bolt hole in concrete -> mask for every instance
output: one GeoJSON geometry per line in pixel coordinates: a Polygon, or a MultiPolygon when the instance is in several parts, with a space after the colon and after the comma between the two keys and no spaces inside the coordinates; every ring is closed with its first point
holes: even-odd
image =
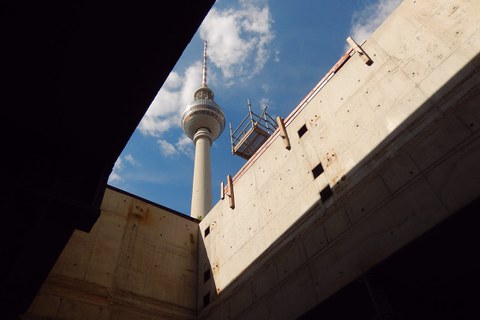
{"type": "Polygon", "coordinates": [[[312,172],[314,179],[321,175],[324,171],[323,167],[321,163],[317,164],[312,170],[312,172]]]}
{"type": "Polygon", "coordinates": [[[210,231],[210,226],[209,226],[205,229],[204,233],[204,237],[207,237],[209,235],[210,231]]]}
{"type": "Polygon", "coordinates": [[[305,124],[298,130],[298,135],[300,139],[308,130],[306,126],[306,124],[305,124]]]}
{"type": "Polygon", "coordinates": [[[333,194],[333,192],[330,186],[328,184],[321,192],[320,190],[320,195],[322,202],[326,202],[333,194]]]}
{"type": "Polygon", "coordinates": [[[210,270],[206,270],[204,273],[204,282],[205,282],[209,280],[211,276],[211,272],[210,270]]]}

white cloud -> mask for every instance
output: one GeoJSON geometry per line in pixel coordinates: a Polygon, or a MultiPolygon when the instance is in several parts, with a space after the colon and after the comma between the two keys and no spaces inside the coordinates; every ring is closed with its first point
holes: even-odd
{"type": "Polygon", "coordinates": [[[369,38],[371,35],[383,22],[403,0],[379,0],[376,2],[368,5],[362,9],[353,13],[352,20],[352,25],[351,29],[350,34],[354,40],[358,43],[360,43],[369,38]]]}
{"type": "Polygon", "coordinates": [[[136,166],[136,167],[140,166],[140,163],[134,158],[132,154],[128,154],[123,157],[119,156],[116,161],[113,168],[111,173],[108,179],[108,183],[118,183],[124,180],[122,175],[124,170],[127,166],[125,165],[136,166]]]}
{"type": "Polygon", "coordinates": [[[123,167],[123,162],[120,156],[119,159],[118,157],[115,163],[114,166],[113,170],[114,169],[122,169],[123,167]]]}
{"type": "Polygon", "coordinates": [[[259,103],[260,107],[260,109],[263,111],[266,107],[268,111],[268,108],[270,108],[270,103],[271,103],[270,99],[263,97],[265,98],[261,98],[259,103]]]}
{"type": "Polygon", "coordinates": [[[168,157],[172,156],[178,153],[174,145],[165,140],[161,139],[160,138],[157,142],[160,148],[161,153],[165,156],[168,157]]]}
{"type": "Polygon", "coordinates": [[[193,143],[186,135],[182,135],[177,142],[173,144],[163,139],[157,140],[161,152],[163,156],[167,157],[171,157],[179,154],[183,154],[193,158],[194,152],[193,143]]]}
{"type": "Polygon", "coordinates": [[[278,63],[279,61],[280,63],[280,52],[279,50],[275,50],[274,55],[274,61],[278,63]]]}
{"type": "Polygon", "coordinates": [[[122,170],[123,166],[123,162],[120,156],[116,161],[113,168],[111,173],[108,179],[108,183],[114,182],[118,182],[122,180],[121,176],[120,175],[120,171],[122,170]]]}
{"type": "Polygon", "coordinates": [[[120,182],[124,179],[119,175],[118,171],[114,170],[113,169],[108,179],[108,183],[120,182]]]}
{"type": "Polygon", "coordinates": [[[194,156],[194,147],[193,143],[186,135],[182,135],[178,140],[176,144],[176,146],[179,152],[186,155],[191,158],[195,157],[194,156]]]}
{"type": "Polygon", "coordinates": [[[166,89],[176,89],[180,87],[182,83],[182,78],[179,74],[175,72],[171,72],[163,85],[166,89]]]}
{"type": "Polygon", "coordinates": [[[207,41],[209,46],[208,55],[210,59],[222,72],[228,83],[233,84],[233,78],[240,77],[248,78],[259,72],[264,66],[270,55],[269,43],[273,40],[274,35],[271,29],[272,21],[269,8],[265,1],[245,0],[240,1],[240,9],[230,9],[220,10],[212,8],[200,27],[200,34],[201,38],[207,41]]]}
{"type": "Polygon", "coordinates": [[[169,76],[151,104],[141,121],[138,127],[142,134],[158,137],[163,133],[173,128],[180,126],[181,117],[183,112],[187,106],[193,99],[193,93],[201,85],[201,62],[197,61],[187,68],[184,75],[180,75],[176,72],[171,72],[169,76]]]}
{"type": "Polygon", "coordinates": [[[124,158],[128,163],[134,166],[139,166],[140,164],[136,159],[135,160],[132,154],[127,154],[124,158]]]}

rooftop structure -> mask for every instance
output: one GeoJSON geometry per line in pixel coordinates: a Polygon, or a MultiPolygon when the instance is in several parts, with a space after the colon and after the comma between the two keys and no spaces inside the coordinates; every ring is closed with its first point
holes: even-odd
{"type": "Polygon", "coordinates": [[[247,160],[253,155],[270,136],[278,126],[274,119],[267,113],[267,105],[263,109],[261,115],[255,114],[252,110],[250,100],[248,100],[248,114],[240,123],[234,131],[231,124],[230,125],[231,150],[233,155],[237,155],[247,160]]]}

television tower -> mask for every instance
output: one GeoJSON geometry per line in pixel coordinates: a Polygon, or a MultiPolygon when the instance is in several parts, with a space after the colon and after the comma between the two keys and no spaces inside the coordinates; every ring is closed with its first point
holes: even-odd
{"type": "Polygon", "coordinates": [[[215,103],[213,91],[207,85],[207,79],[206,75],[207,69],[207,43],[205,40],[204,44],[202,78],[202,86],[195,91],[193,102],[187,106],[182,118],[182,128],[186,135],[194,142],[195,146],[194,174],[193,181],[192,199],[190,216],[201,219],[212,209],[212,192],[211,175],[210,148],[213,141],[220,136],[224,129],[225,125],[225,116],[220,106],[215,103]]]}

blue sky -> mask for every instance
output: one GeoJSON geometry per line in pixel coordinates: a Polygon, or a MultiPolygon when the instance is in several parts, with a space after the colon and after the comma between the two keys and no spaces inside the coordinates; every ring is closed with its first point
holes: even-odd
{"type": "Polygon", "coordinates": [[[233,176],[246,161],[231,154],[228,124],[236,127],[247,114],[247,99],[251,100],[253,111],[259,113],[267,105],[269,115],[286,117],[345,52],[347,47],[346,38],[351,35],[358,43],[367,39],[402,0],[297,0],[293,1],[243,0],[217,0],[190,43],[185,50],[119,157],[107,183],[111,185],[185,214],[189,215],[192,186],[194,145],[184,134],[179,123],[185,107],[193,100],[193,93],[201,84],[201,68],[204,40],[208,41],[208,84],[215,94],[215,100],[222,108],[226,116],[227,128],[211,147],[213,203],[218,202],[220,195],[220,182],[225,181],[228,174],[233,176]]]}

